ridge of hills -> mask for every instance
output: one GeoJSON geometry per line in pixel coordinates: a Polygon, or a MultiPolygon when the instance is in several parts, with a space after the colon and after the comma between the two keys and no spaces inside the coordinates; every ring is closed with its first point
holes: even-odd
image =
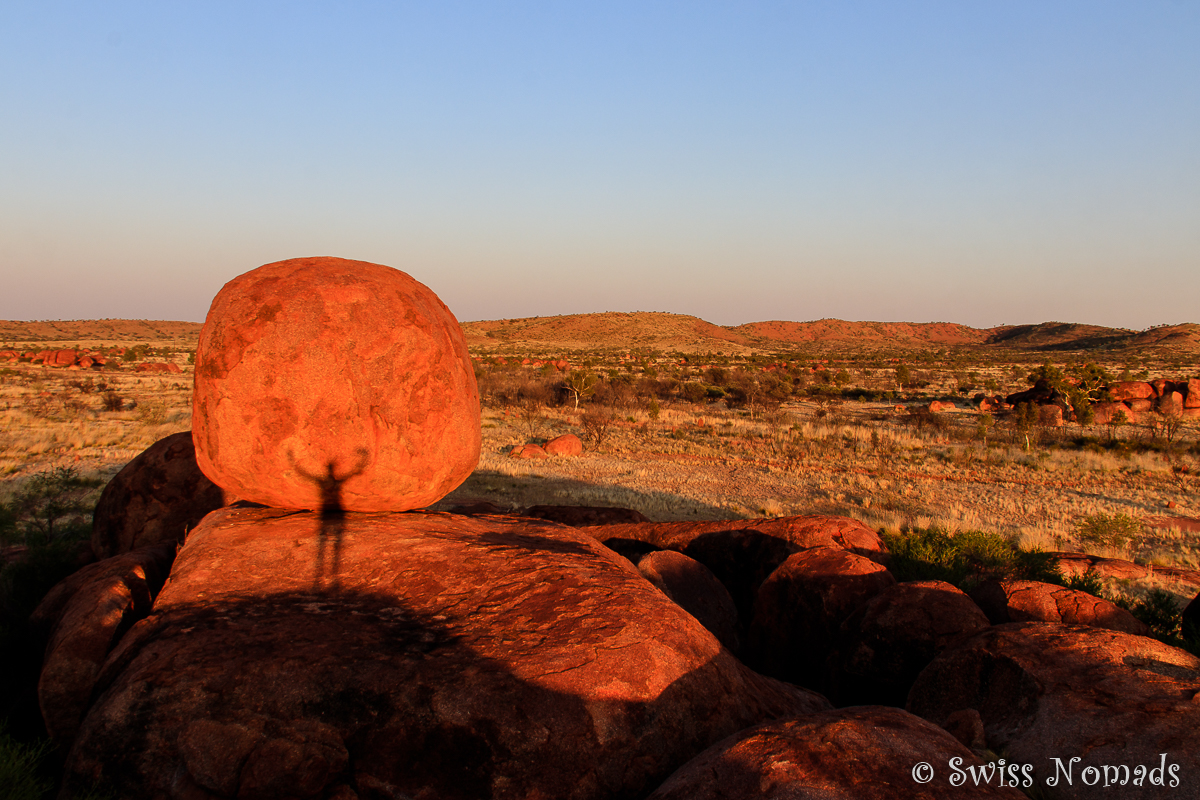
{"type": "MultiPolygon", "coordinates": [[[[660,312],[602,312],[596,313],[466,322],[461,324],[470,350],[480,353],[515,351],[630,350],[691,353],[717,352],[730,354],[792,350],[799,347],[817,350],[928,350],[954,348],[1025,351],[1109,351],[1146,350],[1185,355],[1200,355],[1200,324],[1191,323],[1157,326],[1141,331],[1084,324],[1051,322],[980,329],[956,323],[861,322],[829,319],[802,322],[775,320],[723,327],[694,316],[660,312]]],[[[86,344],[170,341],[177,346],[194,348],[203,324],[184,321],[103,319],[87,320],[0,321],[0,345],[56,342],[86,344]]]]}
{"type": "Polygon", "coordinates": [[[658,312],[607,312],[599,313],[484,321],[461,323],[472,351],[633,349],[684,352],[718,352],[729,353],[768,352],[803,347],[816,350],[930,350],[950,348],[1005,349],[1019,351],[1079,351],[1152,349],[1186,354],[1200,354],[1200,324],[1188,323],[1155,327],[1142,331],[1084,324],[1051,322],[980,329],[956,323],[861,322],[830,319],[802,322],[775,320],[723,327],[693,316],[658,312]]]}

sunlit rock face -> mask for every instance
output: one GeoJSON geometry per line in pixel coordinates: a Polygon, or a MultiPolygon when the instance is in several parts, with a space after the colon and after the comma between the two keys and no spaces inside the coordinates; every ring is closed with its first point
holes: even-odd
{"type": "Polygon", "coordinates": [[[743,728],[773,718],[798,716],[830,708],[824,697],[757,675],[737,661],[703,626],[590,536],[571,528],[537,520],[424,513],[325,515],[274,509],[232,507],[211,513],[189,536],[151,615],[124,636],[97,683],[97,697],[67,761],[67,790],[100,784],[123,798],[383,798],[641,798],[702,749],[743,728]]]}
{"type": "Polygon", "coordinates": [[[401,511],[431,505],[461,483],[476,466],[481,446],[478,392],[465,341],[456,318],[431,290],[399,270],[365,262],[322,257],[287,260],[263,266],[231,280],[215,297],[201,334],[196,358],[193,429],[198,465],[215,484],[243,499],[275,507],[317,509],[335,504],[348,511],[401,511]]]}

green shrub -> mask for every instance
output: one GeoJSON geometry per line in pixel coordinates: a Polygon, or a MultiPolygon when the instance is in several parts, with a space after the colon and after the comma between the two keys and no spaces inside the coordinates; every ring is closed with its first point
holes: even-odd
{"type": "Polygon", "coordinates": [[[1012,541],[997,534],[975,531],[966,531],[953,535],[937,528],[910,530],[895,534],[884,532],[883,538],[891,554],[890,569],[899,581],[926,580],[943,580],[965,590],[988,580],[1011,580],[1016,579],[1061,582],[1056,559],[1050,554],[1037,550],[1023,550],[1012,541]]]}
{"type": "Polygon", "coordinates": [[[47,742],[34,745],[23,744],[10,736],[5,729],[0,728],[0,786],[5,800],[42,800],[49,795],[53,785],[42,772],[51,748],[47,742]]]}
{"type": "Polygon", "coordinates": [[[34,475],[9,502],[0,506],[0,541],[7,543],[21,543],[31,545],[62,540],[84,538],[90,535],[90,514],[96,498],[92,496],[103,481],[82,476],[72,467],[58,467],[34,475]]]}
{"type": "Polygon", "coordinates": [[[1132,540],[1141,534],[1142,527],[1140,521],[1126,514],[1113,514],[1098,513],[1087,516],[1076,525],[1076,535],[1081,541],[1090,544],[1122,549],[1128,546],[1132,540]]]}

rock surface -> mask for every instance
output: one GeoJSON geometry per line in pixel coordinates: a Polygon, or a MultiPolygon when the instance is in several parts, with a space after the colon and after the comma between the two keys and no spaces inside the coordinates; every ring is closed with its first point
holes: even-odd
{"type": "Polygon", "coordinates": [[[31,618],[31,625],[42,632],[48,641],[38,685],[38,701],[48,733],[57,746],[65,749],[73,740],[86,710],[102,666],[111,650],[134,623],[149,614],[153,598],[163,586],[175,554],[175,543],[165,543],[140,549],[88,565],[55,586],[41,602],[31,618]]]}
{"type": "Polygon", "coordinates": [[[1160,768],[1160,758],[1177,765],[1184,782],[1173,789],[1150,785],[1109,787],[1111,794],[1124,798],[1200,797],[1200,783],[1186,779],[1200,773],[1200,748],[1195,747],[1195,732],[1200,725],[1200,659],[1152,639],[1104,629],[1048,623],[1012,623],[993,627],[964,640],[940,655],[922,672],[910,694],[908,710],[940,725],[964,709],[975,709],[982,719],[988,747],[1013,761],[1032,764],[1039,785],[1056,774],[1055,756],[1074,770],[1071,786],[1062,778],[1050,796],[1057,798],[1094,798],[1099,787],[1085,783],[1080,774],[1085,768],[1120,765],[1160,768]]]}
{"type": "Polygon", "coordinates": [[[737,609],[724,585],[702,564],[678,552],[663,550],[647,554],[637,561],[637,569],[647,580],[700,622],[730,651],[737,652],[739,644],[737,633],[737,609]]]}
{"type": "Polygon", "coordinates": [[[1078,590],[1034,581],[988,581],[971,592],[971,596],[993,624],[1030,621],[1056,622],[1105,628],[1143,636],[1149,635],[1149,627],[1124,609],[1108,601],[1078,590]]]}
{"type": "Polygon", "coordinates": [[[194,528],[206,514],[237,499],[211,482],[198,468],[190,430],[158,441],[126,465],[106,486],[93,512],[92,546],[98,558],[105,558],[163,541],[182,542],[186,531],[194,528]]]}
{"type": "Polygon", "coordinates": [[[983,767],[983,762],[947,732],[928,722],[894,707],[866,706],[816,714],[800,719],[764,723],[737,734],[713,746],[683,767],[650,796],[649,800],[934,800],[988,798],[1024,799],[1025,795],[992,777],[991,785],[975,786],[969,777],[963,786],[951,787],[950,759],[960,758],[960,770],[983,767]],[[934,766],[933,780],[919,784],[913,777],[913,767],[922,762],[934,766]]]}
{"type": "Polygon", "coordinates": [[[757,675],[736,661],[699,623],[591,538],[570,528],[523,519],[432,514],[347,514],[336,520],[305,512],[229,508],[212,513],[188,538],[152,615],[129,632],[104,668],[98,697],[67,760],[66,791],[98,781],[123,798],[474,798],[641,798],[705,746],[766,719],[828,709],[825,699],[757,675]]]}
{"type": "Polygon", "coordinates": [[[960,637],[976,633],[988,627],[990,621],[972,599],[951,584],[940,581],[916,581],[901,583],[884,590],[857,609],[841,626],[834,653],[830,659],[830,693],[838,705],[882,704],[904,707],[912,684],[923,669],[940,653],[960,637]]]}
{"type": "Polygon", "coordinates": [[[276,507],[316,509],[338,505],[350,511],[400,511],[430,505],[456,487],[474,470],[480,451],[480,409],[474,374],[459,323],[433,292],[404,273],[385,266],[336,258],[303,258],[269,264],[233,279],[216,295],[201,333],[196,358],[193,429],[198,464],[213,482],[243,499],[276,507]]]}
{"type": "Polygon", "coordinates": [[[860,605],[896,583],[888,569],[871,560],[836,547],[817,547],[792,555],[770,575],[757,592],[753,618],[743,649],[745,662],[765,674],[819,691],[827,688],[827,662],[842,623],[860,605]]]}

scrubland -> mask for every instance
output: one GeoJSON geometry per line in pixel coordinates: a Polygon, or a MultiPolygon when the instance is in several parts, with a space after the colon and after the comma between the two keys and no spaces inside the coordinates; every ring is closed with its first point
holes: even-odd
{"type": "MultiPolygon", "coordinates": [[[[1188,518],[1200,516],[1196,477],[1200,472],[1200,420],[1188,417],[1167,435],[1147,414],[1148,425],[1042,427],[1009,415],[980,415],[970,397],[1026,389],[1043,356],[977,360],[961,353],[906,360],[880,355],[813,358],[575,352],[565,368],[533,353],[476,358],[483,409],[483,452],[476,473],[435,508],[485,500],[509,509],[542,504],[619,506],[636,509],[654,520],[738,518],[820,512],[853,516],[878,529],[986,530],[1014,538],[1024,545],[1121,557],[1157,565],[1200,569],[1200,533],[1188,529],[1188,518]],[[582,457],[516,460],[508,455],[514,445],[545,440],[564,433],[579,434],[587,449],[582,457]],[[1080,535],[1089,518],[1133,519],[1137,534],[1120,540],[1080,535]],[[953,407],[931,414],[932,399],[953,407]]],[[[67,371],[21,362],[0,368],[0,494],[10,496],[32,477],[61,466],[104,481],[154,441],[190,427],[191,376],[186,348],[165,357],[183,367],[183,374],[135,374],[127,362],[117,369],[67,371]]],[[[1101,365],[1113,378],[1186,377],[1197,373],[1193,364],[1115,361],[1101,365]]],[[[1084,362],[1061,358],[1052,365],[1067,376],[1084,362]]]]}

